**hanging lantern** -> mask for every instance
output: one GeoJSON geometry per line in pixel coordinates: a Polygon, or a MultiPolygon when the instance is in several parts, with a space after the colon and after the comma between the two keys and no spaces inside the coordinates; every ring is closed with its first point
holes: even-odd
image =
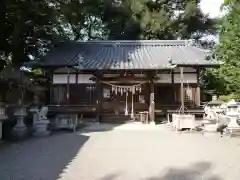
{"type": "Polygon", "coordinates": [[[117,85],[115,88],[115,93],[117,96],[118,89],[117,85]]]}
{"type": "Polygon", "coordinates": [[[118,92],[121,92],[121,87],[118,87],[118,92]]]}
{"type": "Polygon", "coordinates": [[[114,91],[115,87],[113,85],[112,88],[112,93],[114,91]]]}
{"type": "Polygon", "coordinates": [[[132,88],[129,88],[129,91],[132,92],[132,88]]]}

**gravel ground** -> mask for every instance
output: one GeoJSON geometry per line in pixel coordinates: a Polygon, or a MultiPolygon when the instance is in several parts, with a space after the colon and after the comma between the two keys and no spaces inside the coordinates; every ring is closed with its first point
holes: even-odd
{"type": "Polygon", "coordinates": [[[205,137],[195,133],[178,133],[171,131],[164,125],[157,126],[133,124],[119,126],[109,125],[92,125],[79,132],[54,135],[48,138],[37,139],[33,139],[23,142],[8,145],[0,144],[0,180],[200,180],[204,179],[211,180],[240,180],[240,139],[226,137],[220,138],[219,134],[205,137]]]}

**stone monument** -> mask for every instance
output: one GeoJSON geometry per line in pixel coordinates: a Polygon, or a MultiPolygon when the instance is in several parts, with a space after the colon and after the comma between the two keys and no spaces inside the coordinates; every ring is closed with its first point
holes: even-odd
{"type": "Polygon", "coordinates": [[[45,136],[46,136],[50,135],[50,131],[48,129],[49,119],[48,121],[47,115],[48,111],[48,107],[44,106],[44,108],[43,106],[39,112],[36,112],[36,116],[37,116],[36,120],[34,124],[34,136],[40,137],[45,136]]]}

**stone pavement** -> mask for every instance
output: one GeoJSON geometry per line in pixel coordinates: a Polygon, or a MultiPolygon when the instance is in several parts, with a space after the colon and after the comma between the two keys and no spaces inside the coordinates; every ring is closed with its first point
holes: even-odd
{"type": "Polygon", "coordinates": [[[199,134],[193,133],[177,133],[171,130],[164,125],[153,126],[149,125],[134,124],[116,125],[92,125],[79,132],[73,133],[57,134],[48,138],[34,139],[19,143],[7,145],[0,145],[0,180],[200,180],[204,179],[211,180],[240,180],[240,138],[233,138],[216,136],[204,137],[199,134]]]}

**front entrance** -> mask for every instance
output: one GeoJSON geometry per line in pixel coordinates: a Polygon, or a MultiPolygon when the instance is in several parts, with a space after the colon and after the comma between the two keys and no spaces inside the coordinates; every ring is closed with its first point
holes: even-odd
{"type": "Polygon", "coordinates": [[[141,89],[135,89],[131,88],[131,85],[127,85],[125,84],[123,85],[116,85],[115,89],[108,85],[104,85],[103,88],[103,101],[104,99],[103,106],[103,110],[105,111],[114,113],[116,115],[124,115],[131,116],[132,113],[137,113],[141,111],[148,111],[149,104],[148,96],[149,98],[147,86],[146,85],[142,85],[141,89]]]}

